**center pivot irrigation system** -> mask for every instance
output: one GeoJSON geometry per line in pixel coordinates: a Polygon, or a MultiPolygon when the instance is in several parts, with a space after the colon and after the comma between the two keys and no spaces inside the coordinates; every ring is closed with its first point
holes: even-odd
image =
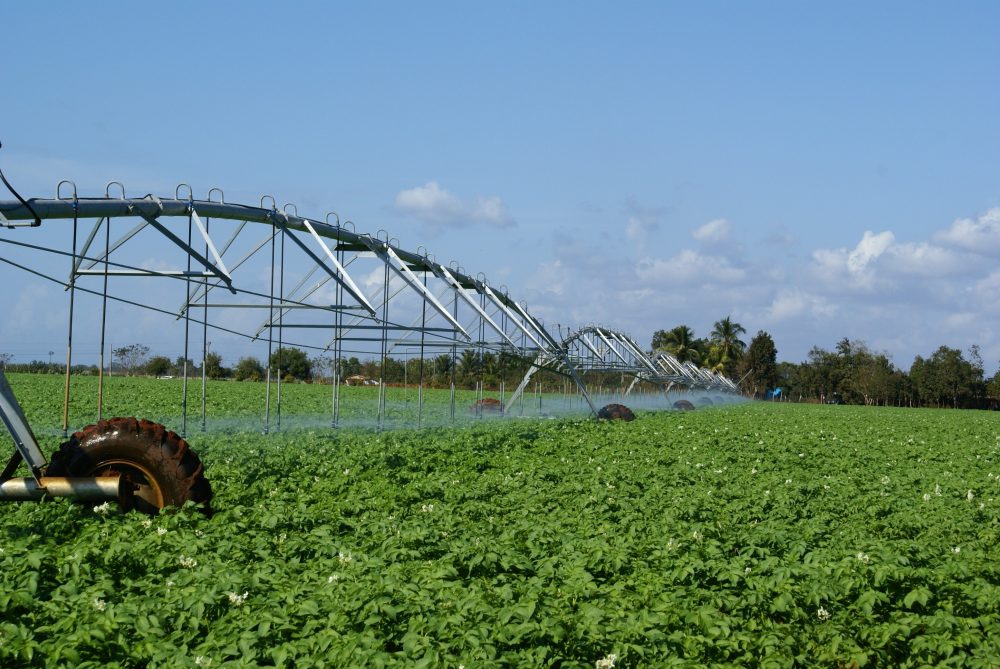
{"type": "MultiPolygon", "coordinates": [[[[8,383],[0,371],[0,414],[14,439],[15,453],[0,476],[0,499],[39,499],[47,495],[89,500],[119,500],[124,507],[150,511],[191,500],[207,508],[212,494],[197,457],[185,443],[189,410],[189,355],[201,354],[201,427],[206,421],[205,363],[213,339],[241,340],[268,356],[290,345],[341,359],[352,353],[380,359],[380,378],[392,354],[418,361],[416,426],[424,419],[425,360],[450,357],[450,419],[456,416],[455,370],[461,353],[530,362],[521,383],[508,395],[501,380],[498,399],[485,397],[485,383],[476,384],[475,416],[488,411],[509,415],[521,408],[532,377],[541,371],[562,375],[576,403],[600,418],[632,415],[620,404],[598,407],[604,391],[586,383],[592,372],[619,374],[623,384],[606,398],[624,401],[640,383],[656,391],[668,407],[671,390],[700,390],[717,398],[737,394],[737,386],[728,378],[661,353],[650,355],[624,332],[594,324],[556,334],[502,286],[492,286],[483,274],[473,276],[455,263],[443,264],[421,247],[409,252],[385,232],[364,233],[332,212],[320,220],[300,216],[294,204],[279,209],[273,197],[264,196],[257,206],[228,203],[218,187],[198,201],[187,184],[176,187],[173,197],[127,197],[122,183],[110,182],[102,197],[80,198],[74,182],[60,181],[53,198],[23,198],[3,179],[17,200],[0,202],[1,262],[61,287],[68,294],[66,368],[62,430],[67,440],[47,463],[8,383]],[[183,343],[180,436],[150,421],[129,418],[104,419],[105,357],[109,336],[125,306],[177,323],[183,343]],[[72,435],[68,434],[74,327],[99,330],[96,423],[72,435]],[[32,477],[12,478],[22,461],[27,463],[32,477]]],[[[267,364],[263,432],[281,427],[281,360],[275,375],[267,364]]],[[[341,365],[333,364],[330,426],[341,426],[341,365]]],[[[379,378],[374,420],[378,427],[388,424],[385,379],[379,378]]]]}

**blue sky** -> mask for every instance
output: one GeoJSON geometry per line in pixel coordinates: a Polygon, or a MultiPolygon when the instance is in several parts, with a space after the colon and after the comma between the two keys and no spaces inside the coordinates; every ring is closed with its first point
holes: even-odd
{"type": "MultiPolygon", "coordinates": [[[[730,314],[752,333],[764,328],[774,336],[781,359],[801,361],[813,345],[829,348],[846,336],[887,352],[902,368],[940,346],[981,345],[988,373],[1000,362],[1000,186],[997,147],[1000,143],[998,4],[985,2],[551,3],[180,3],[143,6],[135,3],[6,3],[0,79],[7,94],[0,117],[0,166],[25,196],[50,196],[58,179],[74,178],[83,194],[100,194],[109,179],[123,180],[130,194],[172,194],[178,182],[192,183],[198,196],[222,186],[228,201],[256,203],[264,192],[318,219],[332,209],[364,230],[387,229],[409,249],[421,245],[501,284],[549,321],[572,326],[595,322],[619,326],[646,343],[654,330],[684,323],[706,336],[714,321],[730,314]]],[[[0,325],[0,346],[29,359],[64,346],[61,329],[47,319],[65,310],[63,293],[31,292],[31,279],[3,268],[5,284],[26,287],[0,296],[0,306],[10,313],[53,300],[40,334],[27,316],[0,325]]],[[[157,337],[135,325],[136,339],[157,337]]]]}

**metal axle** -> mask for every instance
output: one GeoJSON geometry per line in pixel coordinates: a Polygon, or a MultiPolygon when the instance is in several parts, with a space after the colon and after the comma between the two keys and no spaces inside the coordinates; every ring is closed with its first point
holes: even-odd
{"type": "Polygon", "coordinates": [[[120,476],[112,477],[81,477],[77,478],[59,477],[41,477],[38,482],[31,478],[20,478],[7,480],[0,484],[0,501],[36,501],[48,497],[64,497],[84,502],[95,502],[121,499],[123,490],[128,484],[120,476]]]}

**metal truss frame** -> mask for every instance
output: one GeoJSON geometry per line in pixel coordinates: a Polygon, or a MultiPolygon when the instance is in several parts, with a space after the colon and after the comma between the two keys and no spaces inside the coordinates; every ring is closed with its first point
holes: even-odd
{"type": "MultiPolygon", "coordinates": [[[[109,290],[109,280],[121,277],[164,277],[186,282],[184,302],[176,310],[154,309],[184,321],[184,360],[188,361],[192,326],[202,325],[202,360],[207,356],[209,327],[257,340],[267,337],[269,354],[286,344],[285,331],[328,330],[331,335],[325,350],[339,360],[348,341],[379,345],[383,367],[389,352],[401,348],[425,350],[450,350],[454,366],[460,349],[505,353],[534,362],[504,406],[508,412],[539,370],[565,375],[574,383],[592,413],[598,413],[584,378],[591,372],[614,372],[633,377],[626,396],[638,382],[649,382],[667,391],[677,386],[737,393],[736,384],[722,375],[681,362],[666,353],[647,354],[635,340],[619,330],[592,325],[555,337],[523,302],[490,285],[483,275],[473,277],[454,264],[446,267],[425,251],[406,251],[387,236],[358,233],[353,224],[318,220],[299,216],[293,204],[279,211],[273,198],[263,197],[259,206],[225,203],[220,189],[212,189],[207,199],[195,200],[189,186],[180,185],[172,198],[126,198],[120,182],[109,184],[104,197],[80,198],[72,181],[58,184],[55,199],[29,198],[30,209],[17,201],[0,201],[3,227],[26,227],[18,221],[72,222],[72,247],[67,251],[1,237],[0,242],[70,257],[70,275],[66,280],[33,270],[14,259],[0,256],[0,261],[61,284],[70,294],[67,370],[63,428],[67,432],[74,296],[77,289],[102,298],[101,351],[98,414],[101,418],[106,319],[108,300],[152,308],[145,304],[116,297],[109,290]],[[151,230],[181,254],[183,268],[161,269],[135,266],[120,259],[122,246],[151,230]],[[246,309],[268,309],[268,315],[254,333],[235,331],[219,325],[217,314],[246,309]],[[380,262],[381,284],[365,292],[351,266],[363,256],[380,262]],[[224,260],[250,224],[264,225],[268,232],[238,259],[224,260]],[[250,261],[266,263],[270,271],[270,290],[253,290],[243,279],[250,261]],[[405,293],[418,301],[419,315],[405,322],[394,321],[389,304],[405,293]],[[221,247],[213,237],[212,221],[232,221],[237,225],[221,247]],[[285,290],[287,255],[297,255],[294,266],[305,271],[294,287],[285,290]],[[112,243],[111,223],[120,219],[138,222],[112,243]],[[81,246],[77,246],[79,222],[88,219],[96,221],[81,246]],[[79,281],[88,276],[104,280],[100,290],[83,288],[79,281]],[[229,301],[209,300],[216,287],[239,297],[229,301]],[[290,314],[316,314],[311,322],[286,322],[290,314]],[[332,288],[333,304],[316,299],[332,288]],[[73,196],[64,198],[59,190],[69,183],[73,196]],[[110,196],[111,185],[121,186],[121,197],[110,196]],[[104,249],[94,249],[103,228],[104,249]],[[460,305],[468,320],[463,323],[460,305]],[[179,196],[185,187],[189,197],[179,196]]],[[[332,425],[337,426],[339,411],[339,378],[334,380],[332,425]]],[[[271,374],[268,368],[265,432],[270,424],[271,374]]],[[[276,422],[281,423],[281,373],[278,369],[276,422]]],[[[187,428],[187,377],[185,373],[182,434],[187,428]]],[[[379,425],[384,414],[384,384],[380,378],[379,425]]],[[[202,382],[202,427],[205,423],[205,378],[202,382]]],[[[452,416],[456,390],[452,379],[452,416]]]]}

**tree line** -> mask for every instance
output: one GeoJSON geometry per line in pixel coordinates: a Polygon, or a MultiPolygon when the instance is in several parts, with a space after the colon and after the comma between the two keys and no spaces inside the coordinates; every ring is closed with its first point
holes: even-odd
{"type": "MultiPolygon", "coordinates": [[[[224,366],[221,354],[209,350],[204,361],[204,375],[212,380],[227,379],[256,382],[266,380],[269,369],[274,380],[279,374],[284,382],[330,383],[337,377],[344,384],[348,379],[378,381],[391,385],[423,383],[427,387],[448,388],[453,381],[459,387],[474,389],[480,384],[485,388],[497,390],[501,384],[513,389],[522,379],[534,360],[506,352],[496,353],[471,349],[461,350],[454,359],[450,353],[422,359],[416,358],[402,359],[387,357],[383,366],[381,358],[362,360],[355,356],[339,358],[321,354],[310,357],[305,351],[295,347],[281,347],[270,355],[267,366],[258,358],[251,356],[240,357],[232,366],[224,366]]],[[[191,378],[201,378],[203,367],[190,358],[150,355],[150,348],[141,344],[131,344],[113,350],[104,372],[125,376],[182,377],[185,373],[191,378]]],[[[29,363],[12,363],[10,354],[0,354],[0,364],[6,363],[6,371],[30,373],[65,373],[64,365],[35,360],[29,363]]],[[[627,386],[632,380],[619,373],[588,374],[588,384],[612,389],[627,386]]],[[[547,392],[563,388],[568,381],[563,375],[542,370],[532,377],[547,392]]],[[[98,365],[74,365],[71,373],[94,375],[98,374],[98,365]]]]}
{"type": "Polygon", "coordinates": [[[918,355],[908,369],[897,368],[886,353],[872,351],[865,342],[846,338],[838,342],[832,351],[817,347],[811,349],[805,361],[798,363],[776,361],[777,353],[773,339],[768,333],[760,330],[747,346],[740,338],[747,330],[727,317],[716,322],[708,338],[697,338],[690,327],[681,325],[669,330],[659,330],[653,334],[652,350],[670,352],[683,362],[691,361],[740,381],[740,387],[748,396],[810,402],[922,407],[981,408],[1000,409],[1000,373],[986,379],[979,347],[973,346],[966,352],[943,345],[926,357],[918,355]]]}
{"type": "Polygon", "coordinates": [[[784,362],[779,365],[779,380],[789,398],[823,402],[874,405],[996,409],[1000,395],[1000,373],[987,380],[978,346],[973,346],[966,352],[943,345],[927,357],[918,355],[908,369],[897,368],[885,353],[874,352],[862,341],[854,341],[844,338],[830,351],[815,346],[809,353],[806,361],[798,364],[784,362]]]}

